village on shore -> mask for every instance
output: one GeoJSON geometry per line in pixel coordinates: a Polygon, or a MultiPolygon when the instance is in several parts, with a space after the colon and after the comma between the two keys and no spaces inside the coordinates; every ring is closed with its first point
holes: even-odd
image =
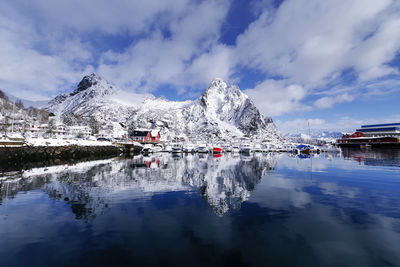
{"type": "Polygon", "coordinates": [[[117,122],[111,122],[100,125],[94,118],[80,118],[79,125],[76,125],[77,118],[69,116],[63,117],[62,121],[52,113],[43,115],[43,110],[36,110],[35,117],[31,117],[27,120],[21,116],[11,114],[7,117],[0,115],[2,131],[2,137],[0,140],[0,147],[16,147],[20,146],[33,147],[46,147],[69,146],[73,145],[82,146],[128,146],[135,147],[135,151],[140,151],[143,153],[166,152],[179,153],[220,153],[227,152],[240,153],[263,152],[294,152],[299,153],[303,152],[338,151],[330,142],[323,147],[314,147],[293,142],[289,139],[284,142],[277,143],[267,139],[259,139],[247,137],[240,137],[228,140],[215,138],[203,139],[192,138],[182,135],[164,137],[159,129],[147,129],[133,128],[117,122]]]}

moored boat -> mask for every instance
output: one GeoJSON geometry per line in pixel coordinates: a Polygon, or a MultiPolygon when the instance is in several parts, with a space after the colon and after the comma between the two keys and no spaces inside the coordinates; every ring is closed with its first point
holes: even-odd
{"type": "Polygon", "coordinates": [[[223,149],[222,151],[222,146],[216,145],[214,145],[213,148],[213,153],[222,153],[223,149]]]}
{"type": "Polygon", "coordinates": [[[309,154],[307,155],[311,154],[312,150],[311,146],[302,144],[298,145],[296,148],[298,153],[301,154],[309,154]]]}
{"type": "Polygon", "coordinates": [[[197,152],[200,153],[209,153],[209,149],[207,145],[205,144],[199,144],[197,147],[197,152]]]}
{"type": "Polygon", "coordinates": [[[240,152],[243,153],[249,153],[253,152],[253,148],[250,143],[242,143],[240,147],[240,152]]]}
{"type": "Polygon", "coordinates": [[[234,153],[239,153],[240,151],[240,147],[235,145],[233,147],[232,145],[231,152],[234,153]]]}
{"type": "Polygon", "coordinates": [[[171,147],[172,154],[173,153],[179,153],[183,152],[182,148],[182,144],[178,143],[173,143],[171,147]]]}
{"type": "Polygon", "coordinates": [[[25,145],[25,138],[19,135],[7,135],[0,138],[0,146],[5,147],[10,147],[21,146],[25,145]]]}
{"type": "Polygon", "coordinates": [[[193,153],[197,152],[197,150],[195,146],[196,145],[190,144],[186,144],[183,149],[185,153],[193,153]]]}
{"type": "Polygon", "coordinates": [[[155,144],[153,147],[153,152],[160,152],[164,150],[164,148],[162,144],[155,144]]]}
{"type": "Polygon", "coordinates": [[[141,153],[143,154],[147,154],[152,153],[155,151],[153,150],[154,148],[152,144],[144,144],[146,145],[142,148],[141,153]]]}
{"type": "Polygon", "coordinates": [[[232,150],[232,148],[230,144],[226,144],[222,145],[222,151],[225,152],[231,152],[232,150]]]}
{"type": "Polygon", "coordinates": [[[262,149],[261,144],[255,144],[253,149],[254,149],[255,152],[262,152],[262,149]]]}

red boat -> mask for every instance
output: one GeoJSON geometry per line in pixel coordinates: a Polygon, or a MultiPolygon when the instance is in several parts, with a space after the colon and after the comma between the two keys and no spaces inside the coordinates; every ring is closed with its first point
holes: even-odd
{"type": "Polygon", "coordinates": [[[213,149],[213,153],[222,153],[222,148],[217,146],[214,146],[213,149]]]}

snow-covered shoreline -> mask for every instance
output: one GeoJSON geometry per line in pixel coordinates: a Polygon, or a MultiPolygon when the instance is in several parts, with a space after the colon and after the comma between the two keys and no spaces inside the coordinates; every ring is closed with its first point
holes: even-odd
{"type": "Polygon", "coordinates": [[[38,165],[42,166],[53,165],[53,163],[59,164],[65,162],[84,160],[88,159],[92,160],[109,158],[119,156],[124,150],[114,145],[104,146],[89,146],[69,145],[67,146],[36,146],[28,147],[30,146],[14,147],[0,147],[0,171],[9,171],[23,169],[38,165]]]}
{"type": "Polygon", "coordinates": [[[98,141],[79,139],[68,139],[38,138],[31,138],[26,140],[26,145],[35,147],[42,146],[52,146],[50,147],[59,146],[69,146],[73,145],[82,146],[113,146],[113,143],[110,141],[98,141]]]}

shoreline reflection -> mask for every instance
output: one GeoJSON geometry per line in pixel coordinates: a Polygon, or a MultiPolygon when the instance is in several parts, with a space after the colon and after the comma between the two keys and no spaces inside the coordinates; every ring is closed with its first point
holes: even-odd
{"type": "Polygon", "coordinates": [[[1,182],[1,195],[0,204],[5,197],[12,198],[19,192],[41,189],[54,199],[66,201],[70,205],[77,219],[89,219],[94,218],[101,214],[120,197],[115,193],[135,189],[140,192],[134,197],[141,198],[150,197],[155,194],[174,191],[194,191],[199,193],[217,215],[221,216],[230,210],[240,208],[242,202],[246,201],[266,172],[274,169],[280,156],[279,154],[269,154],[235,155],[225,154],[215,158],[213,155],[193,154],[184,155],[178,154],[169,155],[160,153],[149,156],[138,155],[130,159],[115,159],[86,162],[74,165],[66,165],[32,169],[18,173],[8,179],[1,182]]]}

